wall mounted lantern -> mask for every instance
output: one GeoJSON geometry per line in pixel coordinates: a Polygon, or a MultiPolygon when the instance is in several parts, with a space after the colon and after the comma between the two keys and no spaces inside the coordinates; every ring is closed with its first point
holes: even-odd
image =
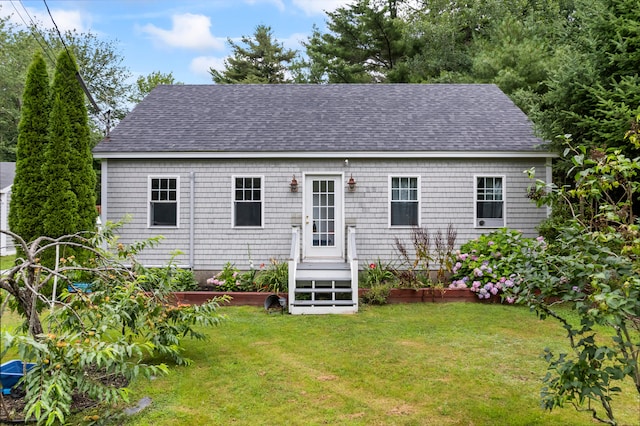
{"type": "Polygon", "coordinates": [[[348,187],[351,192],[355,191],[356,183],[355,178],[354,180],[352,173],[347,183],[348,187]]]}
{"type": "Polygon", "coordinates": [[[294,193],[297,192],[298,192],[298,183],[295,177],[295,175],[294,174],[290,183],[290,191],[294,193]]]}

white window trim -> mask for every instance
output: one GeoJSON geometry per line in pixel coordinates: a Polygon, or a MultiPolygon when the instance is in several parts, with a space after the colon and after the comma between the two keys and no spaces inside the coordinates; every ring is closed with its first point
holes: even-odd
{"type": "Polygon", "coordinates": [[[180,200],[181,196],[180,185],[180,175],[148,175],[147,192],[147,227],[153,229],[175,229],[180,227],[180,200]],[[176,226],[164,226],[152,225],[151,220],[151,201],[152,181],[154,179],[176,179],[176,226]]]}
{"type": "Polygon", "coordinates": [[[393,229],[409,229],[422,226],[422,191],[421,176],[413,174],[389,174],[388,177],[388,202],[387,200],[388,212],[387,216],[388,218],[388,228],[393,229]],[[391,215],[392,193],[392,178],[417,178],[418,207],[418,221],[417,225],[391,225],[391,215]]]}
{"type": "Polygon", "coordinates": [[[476,174],[473,178],[473,198],[474,220],[474,228],[479,229],[497,229],[502,228],[507,226],[507,186],[506,175],[486,174],[476,174]],[[477,205],[478,201],[477,196],[477,184],[478,178],[502,178],[502,191],[503,213],[503,221],[502,225],[479,225],[479,221],[477,209],[477,205]]]}
{"type": "Polygon", "coordinates": [[[239,174],[237,175],[232,175],[231,180],[231,227],[234,229],[263,229],[265,222],[265,185],[266,183],[264,175],[249,175],[239,174]],[[261,192],[261,224],[258,226],[236,226],[235,222],[236,210],[235,189],[236,191],[235,182],[236,178],[259,178],[261,181],[261,186],[260,190],[261,192]]]}

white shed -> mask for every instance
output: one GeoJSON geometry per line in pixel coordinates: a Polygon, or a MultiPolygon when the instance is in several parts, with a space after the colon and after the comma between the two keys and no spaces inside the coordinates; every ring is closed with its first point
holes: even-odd
{"type": "MultiPolygon", "coordinates": [[[[11,189],[15,173],[15,162],[0,162],[0,230],[9,230],[8,221],[9,206],[11,195],[11,189]]],[[[15,248],[12,240],[5,233],[0,233],[0,256],[10,255],[15,253],[15,248]]]]}

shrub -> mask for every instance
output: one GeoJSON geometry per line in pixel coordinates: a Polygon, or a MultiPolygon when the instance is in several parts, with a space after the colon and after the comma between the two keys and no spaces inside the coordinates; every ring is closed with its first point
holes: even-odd
{"type": "MultiPolygon", "coordinates": [[[[167,265],[163,267],[149,268],[139,268],[137,277],[139,285],[146,291],[152,291],[160,289],[167,291],[183,291],[196,290],[199,286],[192,270],[178,267],[175,264],[175,258],[182,253],[178,249],[172,253],[172,257],[167,265]]],[[[92,276],[87,274],[89,271],[83,270],[82,266],[75,261],[69,264],[78,267],[79,271],[73,271],[71,275],[81,273],[84,277],[88,276],[92,278],[84,278],[78,281],[94,281],[92,276]]],[[[67,258],[67,262],[72,260],[72,256],[67,258]]]]}
{"type": "MultiPolygon", "coordinates": [[[[534,250],[544,245],[544,240],[541,236],[536,240],[523,237],[519,231],[502,228],[489,234],[483,235],[462,245],[456,256],[456,262],[452,269],[453,275],[449,288],[469,288],[481,299],[487,299],[504,289],[513,287],[517,271],[516,267],[534,250]]],[[[507,301],[511,303],[513,301],[510,297],[507,301]]]]}
{"type": "Polygon", "coordinates": [[[189,269],[178,268],[174,265],[167,265],[169,266],[158,268],[149,268],[144,274],[139,277],[141,286],[146,290],[150,291],[166,286],[166,290],[173,291],[183,291],[196,290],[198,287],[198,283],[195,278],[193,272],[189,269]]]}
{"type": "Polygon", "coordinates": [[[170,286],[176,291],[190,291],[198,289],[198,283],[191,269],[176,268],[172,270],[172,275],[170,278],[170,286]]]}
{"type": "Polygon", "coordinates": [[[376,284],[369,288],[362,296],[362,303],[373,305],[382,305],[386,304],[391,290],[392,286],[388,284],[376,284]]]}

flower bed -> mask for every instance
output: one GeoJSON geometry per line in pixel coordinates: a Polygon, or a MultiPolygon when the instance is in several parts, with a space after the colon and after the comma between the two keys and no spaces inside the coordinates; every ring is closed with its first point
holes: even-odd
{"type": "MultiPolygon", "coordinates": [[[[391,304],[410,303],[432,303],[455,302],[477,302],[479,300],[469,288],[458,288],[454,289],[444,288],[399,289],[398,288],[391,288],[386,302],[391,304]]],[[[360,297],[370,289],[359,289],[360,297]]]]}
{"type": "MultiPolygon", "coordinates": [[[[226,302],[221,303],[221,306],[239,306],[243,305],[250,306],[258,306],[263,307],[267,297],[274,293],[264,292],[231,292],[209,291],[186,291],[182,292],[172,292],[177,302],[175,303],[200,305],[214,298],[229,297],[226,302]]],[[[287,298],[288,295],[284,293],[278,293],[279,297],[287,298]]]]}

